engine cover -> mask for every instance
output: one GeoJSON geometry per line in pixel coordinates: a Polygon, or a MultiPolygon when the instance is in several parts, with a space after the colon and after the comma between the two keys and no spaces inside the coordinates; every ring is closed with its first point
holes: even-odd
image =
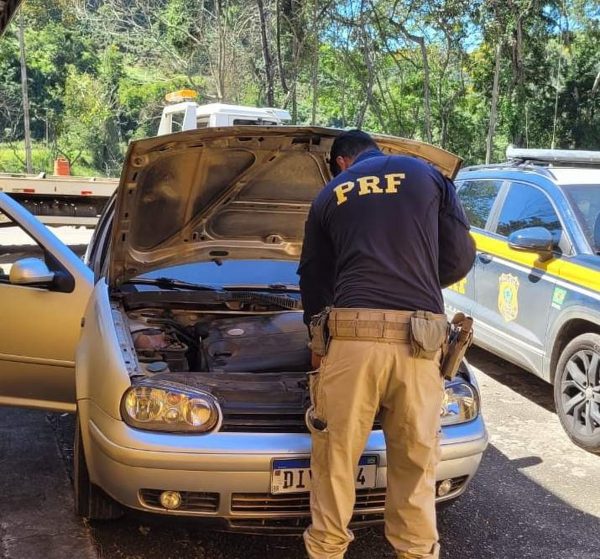
{"type": "Polygon", "coordinates": [[[300,312],[286,312],[272,315],[215,319],[208,325],[209,333],[203,343],[209,371],[242,372],[261,372],[306,371],[310,369],[310,352],[307,346],[308,340],[308,333],[300,312]]]}

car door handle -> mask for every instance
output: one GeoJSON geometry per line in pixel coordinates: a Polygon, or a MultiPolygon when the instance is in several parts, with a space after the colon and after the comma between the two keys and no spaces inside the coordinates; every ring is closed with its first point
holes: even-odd
{"type": "Polygon", "coordinates": [[[480,253],[478,256],[478,260],[483,264],[488,264],[492,262],[493,258],[493,256],[489,254],[485,253],[480,253]]]}

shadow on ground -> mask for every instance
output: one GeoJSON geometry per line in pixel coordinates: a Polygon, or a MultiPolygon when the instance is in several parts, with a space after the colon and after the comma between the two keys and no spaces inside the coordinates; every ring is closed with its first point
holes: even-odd
{"type": "Polygon", "coordinates": [[[553,396],[553,389],[552,385],[529,372],[498,357],[478,347],[471,347],[466,356],[469,363],[478,369],[485,369],[485,374],[512,390],[517,392],[531,401],[549,411],[556,413],[553,396]]]}

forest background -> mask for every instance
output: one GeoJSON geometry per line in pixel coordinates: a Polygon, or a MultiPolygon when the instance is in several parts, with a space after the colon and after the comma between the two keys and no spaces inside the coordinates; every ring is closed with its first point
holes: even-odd
{"type": "Polygon", "coordinates": [[[128,140],[156,134],[165,93],[185,87],[198,91],[198,102],[220,102],[287,108],[295,123],[360,128],[432,142],[458,154],[468,163],[503,160],[506,145],[600,150],[600,0],[426,0],[26,0],[0,43],[0,171],[25,172],[23,96],[21,80],[21,59],[26,63],[34,172],[51,171],[55,156],[67,156],[76,175],[118,175],[128,140]]]}

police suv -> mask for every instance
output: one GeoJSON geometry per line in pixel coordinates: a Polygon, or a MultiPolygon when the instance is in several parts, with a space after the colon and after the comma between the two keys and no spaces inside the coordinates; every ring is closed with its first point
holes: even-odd
{"type": "Polygon", "coordinates": [[[600,453],[600,152],[526,149],[508,148],[507,163],[472,167],[462,170],[456,180],[459,196],[469,218],[477,247],[477,258],[468,276],[445,291],[446,312],[464,311],[476,318],[475,343],[553,383],[556,409],[564,429],[576,444],[592,452],[600,453]]]}

